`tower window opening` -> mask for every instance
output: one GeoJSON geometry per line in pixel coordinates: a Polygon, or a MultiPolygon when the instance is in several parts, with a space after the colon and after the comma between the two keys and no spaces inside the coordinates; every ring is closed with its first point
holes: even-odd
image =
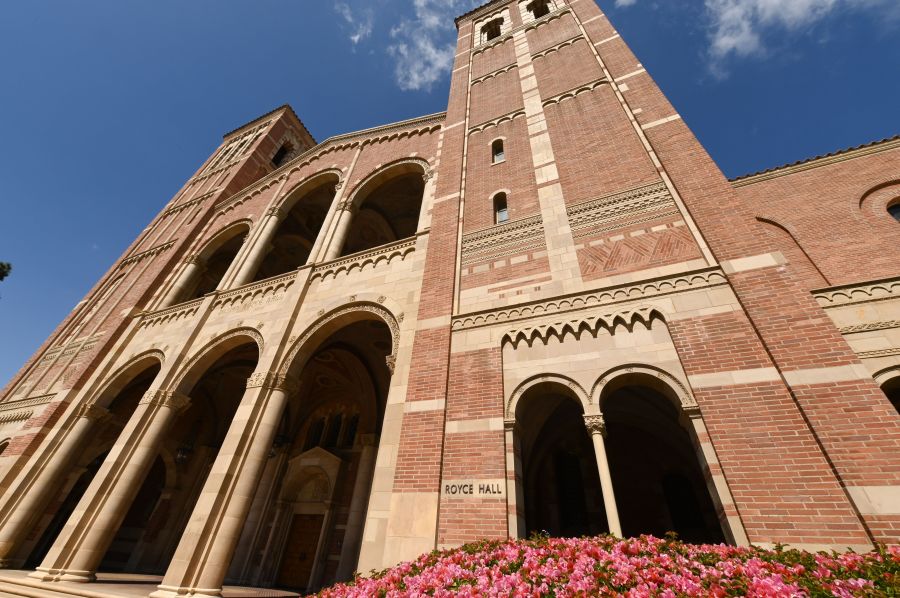
{"type": "Polygon", "coordinates": [[[495,224],[501,224],[507,222],[509,219],[507,203],[507,197],[505,193],[499,193],[494,198],[494,206],[495,224]]]}
{"type": "Polygon", "coordinates": [[[319,418],[313,422],[309,429],[304,447],[304,451],[309,450],[320,445],[325,426],[325,418],[319,418]]]}
{"type": "Polygon", "coordinates": [[[481,29],[482,42],[486,42],[498,38],[501,34],[501,29],[503,22],[503,18],[501,17],[492,20],[485,24],[481,29]]]}
{"type": "Polygon", "coordinates": [[[491,146],[492,156],[492,163],[496,164],[505,161],[504,144],[503,139],[498,139],[493,141],[491,146]]]}
{"type": "Polygon", "coordinates": [[[289,142],[285,142],[279,149],[272,158],[272,163],[276,168],[281,166],[294,156],[294,146],[289,142]]]}
{"type": "Polygon", "coordinates": [[[900,200],[892,205],[888,206],[887,211],[896,221],[900,222],[900,200]]]}
{"type": "Polygon", "coordinates": [[[322,444],[324,447],[331,448],[337,447],[343,420],[342,414],[339,413],[331,416],[328,426],[327,431],[322,444]]]}
{"type": "Polygon", "coordinates": [[[549,0],[534,0],[526,6],[527,10],[532,13],[534,19],[538,19],[550,13],[550,5],[549,0]]]}

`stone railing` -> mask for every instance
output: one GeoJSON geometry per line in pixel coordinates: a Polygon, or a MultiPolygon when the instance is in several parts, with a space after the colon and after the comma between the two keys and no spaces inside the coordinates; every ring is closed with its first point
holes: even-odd
{"type": "Polygon", "coordinates": [[[192,318],[198,311],[203,301],[203,297],[189,302],[183,303],[156,312],[141,314],[140,328],[152,328],[172,322],[184,320],[192,318]]]}
{"type": "Polygon", "coordinates": [[[295,283],[297,276],[297,270],[290,273],[246,285],[236,289],[220,293],[214,301],[212,306],[214,311],[243,311],[277,303],[283,299],[289,289],[295,283]]]}
{"type": "Polygon", "coordinates": [[[349,275],[355,271],[362,271],[368,268],[372,269],[387,265],[395,261],[403,261],[414,252],[418,237],[428,231],[413,236],[393,243],[355,254],[316,266],[313,270],[310,280],[320,279],[324,281],[342,275],[349,275]]]}

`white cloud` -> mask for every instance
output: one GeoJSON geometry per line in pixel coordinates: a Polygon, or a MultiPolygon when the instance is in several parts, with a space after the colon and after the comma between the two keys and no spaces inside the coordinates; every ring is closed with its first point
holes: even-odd
{"type": "Polygon", "coordinates": [[[390,30],[392,41],[387,50],[395,61],[395,80],[402,90],[428,90],[451,70],[455,51],[456,30],[454,23],[454,18],[483,3],[483,0],[412,0],[412,17],[402,20],[390,30]]]}
{"type": "Polygon", "coordinates": [[[350,29],[349,39],[354,46],[371,35],[373,29],[374,19],[374,12],[370,9],[362,9],[354,12],[349,5],[343,2],[335,2],[335,9],[349,27],[350,29]]]}
{"type": "MultiPolygon", "coordinates": [[[[704,0],[708,28],[710,68],[714,74],[722,76],[726,73],[724,63],[732,56],[744,57],[754,55],[763,55],[767,52],[766,40],[773,34],[779,32],[793,33],[816,24],[828,16],[840,10],[875,9],[885,18],[894,19],[900,17],[900,3],[896,0],[704,0]]],[[[634,5],[637,0],[616,0],[616,6],[623,7],[634,5]]]]}

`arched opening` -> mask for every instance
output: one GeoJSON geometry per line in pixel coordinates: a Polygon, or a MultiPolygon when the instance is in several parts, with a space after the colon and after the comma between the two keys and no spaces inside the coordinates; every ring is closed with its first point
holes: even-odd
{"type": "Polygon", "coordinates": [[[112,386],[121,385],[117,392],[111,388],[113,396],[107,407],[111,415],[102,423],[97,425],[90,442],[81,452],[74,464],[72,473],[65,479],[61,480],[58,494],[48,506],[33,528],[32,539],[23,546],[27,556],[24,560],[26,568],[33,569],[41,563],[77,506],[103,462],[109,449],[114,443],[132,415],[139,402],[149,388],[160,370],[160,363],[155,361],[133,373],[123,373],[125,379],[112,386]]]}
{"type": "Polygon", "coordinates": [[[173,303],[179,303],[196,299],[216,290],[238,253],[249,230],[249,225],[244,224],[230,228],[221,234],[206,246],[196,259],[196,269],[191,272],[190,279],[186,281],[180,293],[173,303]]]}
{"type": "Polygon", "coordinates": [[[888,214],[896,221],[900,222],[900,199],[888,205],[887,210],[888,214]]]}
{"type": "Polygon", "coordinates": [[[338,177],[326,177],[312,189],[301,189],[293,196],[288,198],[285,205],[290,207],[279,226],[271,245],[253,280],[255,282],[288,273],[306,264],[335,195],[338,177]]]}
{"type": "Polygon", "coordinates": [[[353,202],[357,209],[342,249],[342,257],[391,243],[415,235],[417,229],[425,188],[424,171],[420,164],[404,164],[381,173],[362,188],[353,202]]]}
{"type": "Polygon", "coordinates": [[[391,374],[386,361],[393,348],[391,330],[381,319],[366,319],[345,324],[322,341],[307,359],[300,357],[292,368],[298,381],[298,390],[290,398],[282,426],[242,534],[240,545],[228,577],[231,582],[309,592],[337,581],[349,580],[356,568],[391,374]]]}
{"type": "Polygon", "coordinates": [[[502,16],[489,21],[482,26],[481,31],[481,42],[483,43],[500,37],[502,31],[502,27],[504,20],[502,16]]]}
{"type": "Polygon", "coordinates": [[[546,532],[555,537],[575,537],[608,532],[608,528],[596,460],[591,439],[585,426],[583,409],[579,401],[567,388],[558,384],[548,383],[532,387],[520,398],[516,411],[519,450],[521,454],[524,495],[525,533],[529,535],[535,532],[546,532]]]}
{"type": "Polygon", "coordinates": [[[191,403],[177,418],[161,443],[158,457],[146,476],[141,487],[104,559],[101,571],[122,571],[160,575],[165,572],[177,547],[246,389],[247,380],[256,368],[260,351],[255,341],[240,336],[233,347],[197,366],[203,370],[195,382],[183,384],[191,403]]]}
{"type": "Polygon", "coordinates": [[[651,534],[658,536],[674,531],[685,541],[718,543],[726,540],[689,435],[679,422],[679,410],[661,391],[643,383],[640,376],[629,380],[620,380],[616,386],[604,391],[601,406],[607,429],[606,446],[623,535],[628,536],[651,534]]]}
{"type": "Polygon", "coordinates": [[[505,161],[504,142],[502,139],[497,139],[492,142],[491,147],[492,163],[496,164],[505,161]]]}
{"type": "Polygon", "coordinates": [[[533,14],[534,19],[538,19],[549,14],[551,9],[549,0],[534,0],[526,5],[526,9],[533,14]]]}
{"type": "Polygon", "coordinates": [[[1,441],[0,442],[0,456],[2,456],[4,452],[5,452],[9,445],[10,441],[9,439],[5,439],[1,441]]]}
{"type": "Polygon", "coordinates": [[[882,389],[888,399],[900,414],[900,376],[887,380],[882,386],[882,389]]]}
{"type": "Polygon", "coordinates": [[[494,221],[495,224],[501,224],[507,222],[509,219],[507,199],[507,194],[502,192],[495,195],[493,199],[494,221]]]}

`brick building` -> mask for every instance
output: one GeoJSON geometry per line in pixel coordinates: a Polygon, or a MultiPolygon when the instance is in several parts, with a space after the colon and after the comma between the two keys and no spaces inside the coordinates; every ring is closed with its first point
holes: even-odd
{"type": "Polygon", "coordinates": [[[664,533],[673,529],[687,540],[861,550],[900,540],[900,269],[900,138],[889,140],[727,181],[593,0],[495,0],[457,19],[459,35],[447,112],[315,141],[289,106],[280,108],[232,132],[0,394],[0,560],[19,583],[71,590],[100,571],[164,575],[153,596],[217,595],[224,583],[304,590],[467,541],[548,531],[555,535],[664,533]]]}

